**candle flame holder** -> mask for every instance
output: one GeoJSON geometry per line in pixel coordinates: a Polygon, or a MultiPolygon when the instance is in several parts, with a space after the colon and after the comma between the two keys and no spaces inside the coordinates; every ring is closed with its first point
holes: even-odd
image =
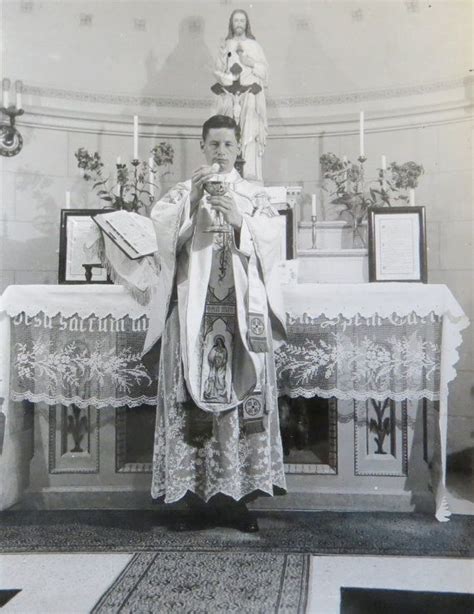
{"type": "Polygon", "coordinates": [[[312,231],[312,249],[317,249],[317,237],[316,232],[317,216],[315,215],[311,215],[312,231]]]}

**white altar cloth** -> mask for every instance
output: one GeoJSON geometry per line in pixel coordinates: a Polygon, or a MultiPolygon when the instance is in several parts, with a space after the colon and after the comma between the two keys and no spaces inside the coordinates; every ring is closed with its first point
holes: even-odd
{"type": "MultiPolygon", "coordinates": [[[[448,383],[456,377],[455,364],[459,358],[457,350],[462,341],[461,331],[470,324],[462,309],[446,286],[404,283],[375,283],[371,284],[304,284],[283,286],[288,329],[292,331],[287,345],[277,352],[277,368],[282,376],[290,374],[283,391],[291,396],[334,396],[338,398],[386,398],[417,400],[423,397],[439,402],[439,433],[440,445],[438,462],[434,464],[434,486],[436,498],[436,515],[439,521],[448,520],[449,514],[445,493],[448,383]],[[297,341],[307,336],[313,356],[323,357],[319,366],[311,359],[313,381],[306,371],[299,375],[304,385],[293,386],[291,378],[296,371],[290,361],[299,353],[299,367],[304,361],[306,346],[297,341]],[[359,348],[363,348],[363,365],[376,364],[365,380],[354,370],[358,387],[347,377],[337,376],[338,369],[342,372],[349,358],[356,365],[361,362],[359,348]],[[422,386],[413,386],[413,372],[417,370],[415,362],[403,364],[403,356],[409,356],[415,346],[421,353],[425,380],[422,386]],[[396,379],[401,367],[405,378],[396,390],[390,389],[390,383],[396,379]],[[417,334],[422,337],[431,328],[437,333],[427,341],[422,338],[413,346],[417,334]],[[355,331],[353,342],[348,341],[346,331],[355,331]],[[377,338],[382,328],[385,338],[377,338]],[[390,352],[384,350],[387,338],[390,352]],[[372,346],[377,347],[372,360],[372,346]],[[332,347],[327,340],[335,340],[332,347]],[[429,379],[431,388],[425,386],[429,379]]],[[[10,334],[14,322],[29,326],[32,332],[37,323],[34,318],[40,313],[65,323],[74,318],[81,319],[72,330],[79,331],[88,317],[87,331],[93,333],[91,318],[146,320],[147,310],[126,293],[123,287],[112,285],[87,285],[39,286],[32,285],[8,287],[0,300],[0,396],[5,399],[2,410],[6,417],[4,454],[0,461],[0,479],[5,479],[10,436],[16,429],[14,416],[8,413],[8,399],[53,402],[64,402],[63,396],[35,396],[34,391],[10,391],[10,334]]],[[[136,396],[137,402],[155,403],[154,395],[148,393],[136,396]]],[[[113,403],[107,400],[95,401],[98,407],[113,403]]],[[[115,406],[123,405],[123,398],[119,398],[115,406]]],[[[77,395],[71,402],[81,402],[77,395]]],[[[37,326],[44,325],[44,319],[37,326]]]]}

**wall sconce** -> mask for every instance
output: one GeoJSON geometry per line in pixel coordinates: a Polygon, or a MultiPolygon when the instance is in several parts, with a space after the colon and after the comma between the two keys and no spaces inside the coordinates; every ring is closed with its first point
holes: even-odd
{"type": "Polygon", "coordinates": [[[3,122],[0,127],[0,155],[10,157],[16,155],[21,151],[23,144],[23,138],[15,126],[15,118],[22,115],[24,113],[21,102],[23,85],[21,81],[17,80],[15,84],[16,99],[15,104],[9,104],[9,98],[11,82],[7,77],[2,80],[2,106],[0,109],[1,113],[9,117],[8,123],[3,122]]]}

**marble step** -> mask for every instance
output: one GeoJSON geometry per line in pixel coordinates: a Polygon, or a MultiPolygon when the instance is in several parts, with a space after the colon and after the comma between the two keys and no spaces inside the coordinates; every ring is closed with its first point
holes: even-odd
{"type": "Polygon", "coordinates": [[[298,251],[298,270],[297,277],[298,283],[364,283],[368,282],[368,254],[367,249],[314,249],[307,249],[298,251]]]}

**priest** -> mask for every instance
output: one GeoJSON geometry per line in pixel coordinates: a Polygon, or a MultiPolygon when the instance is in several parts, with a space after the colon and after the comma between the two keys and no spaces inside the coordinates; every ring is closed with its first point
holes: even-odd
{"type": "Polygon", "coordinates": [[[153,461],[152,496],[169,503],[185,499],[194,511],[177,528],[196,528],[196,523],[225,512],[233,525],[246,532],[258,531],[257,518],[248,511],[245,503],[260,493],[271,495],[286,488],[279,424],[273,348],[285,335],[281,296],[276,270],[281,240],[278,217],[261,188],[244,180],[233,167],[239,151],[239,130],[234,118],[216,114],[203,124],[201,146],[206,163],[193,172],[191,180],[178,184],[156,203],[151,214],[157,236],[159,273],[149,308],[150,323],[143,355],[154,355],[159,347],[158,396],[153,461]]]}

